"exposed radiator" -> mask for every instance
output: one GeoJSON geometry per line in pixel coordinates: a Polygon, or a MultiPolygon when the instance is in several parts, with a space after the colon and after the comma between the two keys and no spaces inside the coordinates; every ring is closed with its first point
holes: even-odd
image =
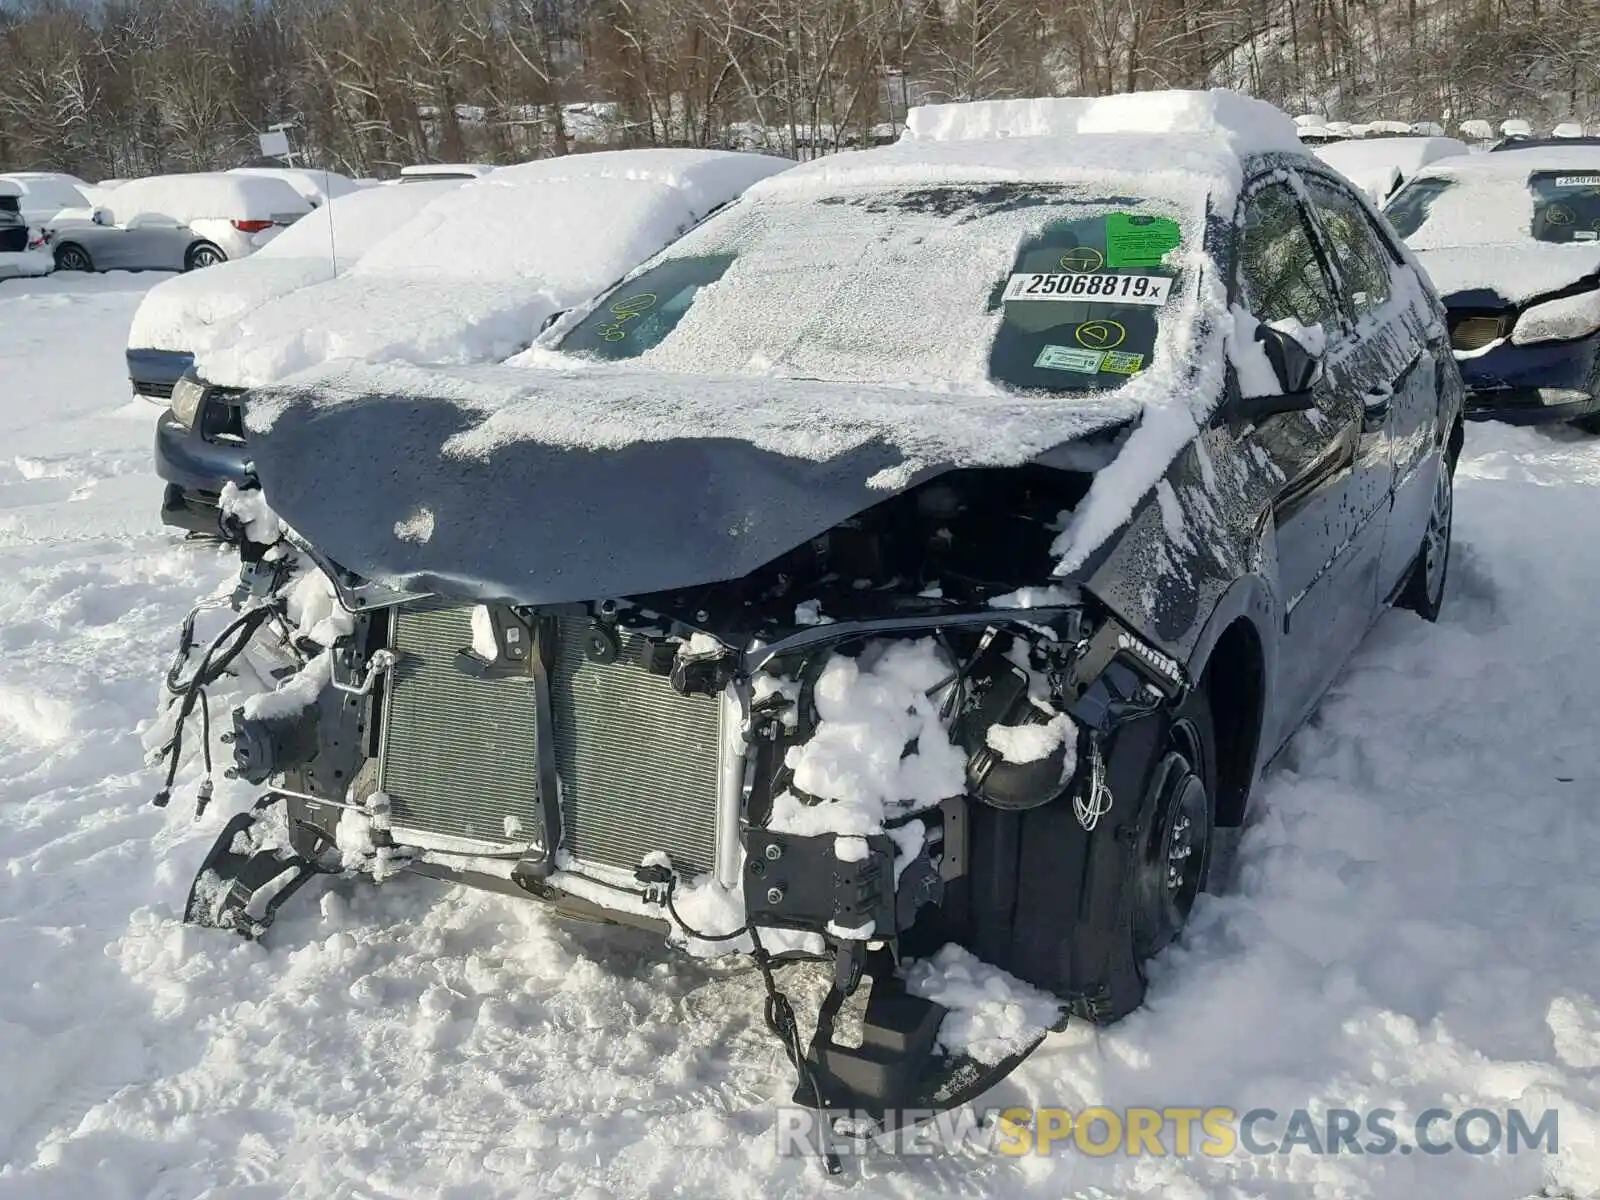
{"type": "Polygon", "coordinates": [[[387,694],[386,726],[380,758],[379,788],[390,797],[392,820],[397,826],[481,841],[524,844],[539,827],[535,730],[535,695],[532,677],[479,680],[462,673],[454,664],[459,651],[472,645],[470,607],[410,608],[396,611],[392,644],[398,659],[387,694]]]}
{"type": "MultiPolygon", "coordinates": [[[[711,696],[680,697],[664,677],[643,668],[644,640],[624,632],[618,659],[604,664],[585,657],[588,621],[558,620],[550,682],[565,851],[580,860],[630,871],[650,851],[665,851],[680,870],[698,874],[714,867],[721,736],[721,706],[711,696]]],[[[510,844],[527,839],[507,834],[507,828],[538,828],[535,698],[533,677],[479,680],[457,670],[455,656],[471,642],[470,607],[437,608],[409,607],[397,610],[392,645],[400,657],[390,685],[380,777],[397,828],[510,844]]]]}

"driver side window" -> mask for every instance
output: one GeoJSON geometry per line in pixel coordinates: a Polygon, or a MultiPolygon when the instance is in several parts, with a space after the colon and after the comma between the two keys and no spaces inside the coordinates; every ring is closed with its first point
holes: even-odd
{"type": "Polygon", "coordinates": [[[1311,232],[1296,196],[1286,184],[1276,183],[1266,186],[1245,202],[1238,237],[1239,302],[1264,324],[1292,318],[1306,326],[1321,325],[1330,332],[1335,328],[1337,309],[1317,255],[1311,232]]]}

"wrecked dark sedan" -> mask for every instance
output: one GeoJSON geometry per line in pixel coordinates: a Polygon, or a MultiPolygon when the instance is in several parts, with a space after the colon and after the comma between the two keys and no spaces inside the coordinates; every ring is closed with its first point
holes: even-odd
{"type": "Polygon", "coordinates": [[[1385,214],[1412,249],[1446,304],[1452,344],[1467,388],[1467,419],[1495,419],[1517,424],[1569,422],[1588,432],[1600,432],[1600,147],[1514,143],[1505,152],[1448,159],[1429,166],[1391,199],[1385,214]]]}
{"type": "Polygon", "coordinates": [[[232,713],[234,771],[263,788],[259,805],[226,826],[190,895],[190,920],[258,935],[286,896],[318,871],[417,871],[540,901],[573,916],[646,925],[691,954],[753,953],[771,988],[766,1016],[801,1070],[800,1100],[873,1112],[954,1103],[993,1082],[1067,1017],[1112,1022],[1142,1003],[1146,962],[1174,939],[1244,821],[1258,772],[1304,719],[1387,603],[1438,615],[1448,560],[1462,390],[1437,300],[1386,226],[1345,182],[1299,151],[1292,124],[1270,107],[1222,93],[917,109],[898,145],[825,159],[764,181],[503,366],[442,369],[336,363],[251,394],[247,411],[262,493],[235,517],[249,535],[240,617],[174,688],[180,718],[242,638],[273,638],[286,660],[277,688],[232,713]],[[797,956],[836,964],[808,1045],[771,968],[797,956]],[[945,1016],[1000,995],[1014,1019],[998,1036],[963,1040],[945,1016]],[[857,1034],[835,1038],[840,1011],[865,997],[857,1034]],[[1152,105],[1169,109],[1170,130],[1150,133],[1152,105]]]}

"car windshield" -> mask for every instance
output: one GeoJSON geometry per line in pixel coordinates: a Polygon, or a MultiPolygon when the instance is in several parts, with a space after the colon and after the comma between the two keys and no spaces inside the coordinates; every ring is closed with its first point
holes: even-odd
{"type": "Polygon", "coordinates": [[[1600,240],[1600,169],[1588,171],[1535,171],[1528,175],[1468,177],[1435,176],[1415,179],[1396,194],[1383,211],[1398,234],[1409,243],[1420,248],[1493,244],[1515,241],[1517,213],[1521,212],[1526,237],[1545,244],[1593,243],[1600,240]]]}
{"type": "Polygon", "coordinates": [[[1531,176],[1529,184],[1534,200],[1531,233],[1536,240],[1553,243],[1594,242],[1600,239],[1600,170],[1586,172],[1540,172],[1531,176]]]}
{"type": "Polygon", "coordinates": [[[1189,240],[1176,207],[1125,197],[1086,197],[1054,187],[980,185],[903,190],[868,189],[820,197],[762,197],[689,234],[648,269],[611,292],[559,340],[563,352],[669,371],[772,375],[840,381],[923,385],[990,382],[1012,390],[1077,391],[1114,388],[1153,365],[1182,280],[1167,256],[1189,240]]]}

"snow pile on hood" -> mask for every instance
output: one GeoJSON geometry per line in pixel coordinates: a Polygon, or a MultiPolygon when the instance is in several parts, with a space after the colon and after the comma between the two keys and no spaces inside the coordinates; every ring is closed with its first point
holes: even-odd
{"type": "Polygon", "coordinates": [[[786,160],[713,151],[625,151],[581,156],[583,161],[548,160],[500,170],[462,185],[370,250],[347,275],[259,308],[197,358],[197,369],[210,381],[228,386],[259,387],[333,359],[453,364],[499,360],[528,345],[550,315],[580,303],[610,285],[752,181],[789,165],[786,160]]]}
{"type": "Polygon", "coordinates": [[[128,348],[193,352],[208,345],[211,332],[278,297],[327,280],[353,267],[372,247],[405,224],[429,204],[459,185],[459,181],[442,180],[410,186],[364,189],[343,195],[306,215],[250,257],[228,261],[208,270],[177,275],[151,288],[137,310],[128,336],[128,348]]]}
{"type": "Polygon", "coordinates": [[[1302,150],[1296,126],[1284,112],[1269,104],[1225,89],[1152,91],[1097,97],[1061,97],[924,105],[908,110],[904,139],[944,141],[999,137],[1073,137],[1086,134],[1173,135],[1219,141],[1236,153],[1302,150]]]}
{"type": "Polygon", "coordinates": [[[841,655],[832,657],[816,683],[814,696],[819,722],[811,740],[786,752],[785,764],[793,773],[793,785],[806,799],[789,790],[775,798],[768,828],[800,836],[873,834],[883,832],[884,823],[931,807],[964,791],[966,754],[951,743],[939,715],[938,698],[952,678],[953,668],[932,638],[915,641],[891,641],[869,645],[858,660],[841,655]]]}
{"type": "Polygon", "coordinates": [[[1381,203],[1399,183],[1412,177],[1423,167],[1438,160],[1469,153],[1469,147],[1458,139],[1446,137],[1407,137],[1372,138],[1333,143],[1316,147],[1312,154],[1344,176],[1376,203],[1381,203]]]}
{"type": "Polygon", "coordinates": [[[938,1030],[938,1044],[946,1053],[966,1055],[982,1065],[993,1065],[1028,1048],[1061,1019],[1062,1005],[1058,999],[979,959],[969,951],[951,942],[938,951],[932,959],[910,962],[904,975],[907,991],[949,1009],[938,1030]]]}

